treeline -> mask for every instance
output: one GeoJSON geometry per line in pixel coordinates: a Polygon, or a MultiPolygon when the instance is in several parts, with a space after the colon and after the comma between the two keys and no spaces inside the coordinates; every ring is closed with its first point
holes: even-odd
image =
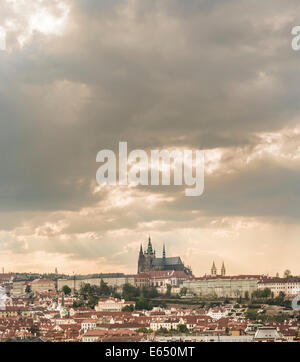
{"type": "MultiPolygon", "coordinates": [[[[115,295],[114,288],[111,287],[106,283],[102,280],[101,281],[100,286],[92,285],[88,283],[81,286],[80,291],[79,289],[78,295],[79,299],[73,303],[73,307],[75,308],[84,306],[88,306],[92,308],[93,308],[97,305],[100,298],[104,297],[108,297],[112,296],[117,297],[117,295],[115,295]]],[[[63,291],[65,292],[66,287],[63,287],[63,291]]]]}
{"type": "MultiPolygon", "coordinates": [[[[73,306],[75,308],[84,306],[88,306],[93,308],[97,305],[100,298],[107,297],[122,298],[128,301],[135,301],[136,305],[135,310],[141,310],[145,309],[148,310],[152,310],[153,305],[150,299],[158,297],[159,295],[155,287],[145,288],[147,287],[137,288],[130,284],[125,284],[122,289],[122,293],[118,293],[115,288],[108,286],[102,279],[100,285],[101,286],[97,286],[89,284],[84,284],[77,293],[78,295],[78,300],[74,301],[73,306]]],[[[71,289],[67,286],[63,286],[62,291],[67,295],[71,294],[71,289]]],[[[124,307],[124,311],[133,311],[131,307],[124,307]]]]}
{"type": "Polygon", "coordinates": [[[251,320],[251,321],[264,322],[262,323],[266,322],[275,321],[279,323],[283,323],[286,320],[290,319],[291,317],[289,314],[285,313],[278,314],[276,315],[272,315],[266,314],[266,311],[260,312],[256,309],[251,308],[250,310],[249,308],[245,314],[245,318],[251,320]]]}
{"type": "Polygon", "coordinates": [[[146,288],[146,287],[139,288],[134,286],[130,284],[126,284],[123,286],[122,293],[122,298],[123,298],[127,301],[131,300],[136,302],[135,310],[152,310],[153,308],[153,304],[150,299],[155,298],[156,298],[160,295],[155,287],[146,288]]]}
{"type": "Polygon", "coordinates": [[[251,303],[254,304],[265,304],[272,305],[281,306],[288,309],[291,309],[291,301],[287,299],[284,292],[280,292],[275,298],[271,290],[268,288],[264,288],[266,289],[254,291],[251,296],[251,303]]]}

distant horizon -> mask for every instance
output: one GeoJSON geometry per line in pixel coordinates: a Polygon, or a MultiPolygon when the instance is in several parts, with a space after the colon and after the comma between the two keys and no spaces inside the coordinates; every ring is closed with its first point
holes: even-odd
{"type": "MultiPolygon", "coordinates": [[[[132,275],[136,275],[139,273],[125,273],[121,271],[102,272],[80,273],[72,274],[74,273],[68,273],[60,272],[58,271],[57,275],[62,275],[71,277],[74,276],[79,276],[98,275],[115,274],[132,275]]],[[[57,274],[53,271],[45,271],[41,272],[33,271],[4,271],[4,273],[0,271],[0,275],[3,274],[21,274],[44,275],[57,274]]],[[[276,277],[276,274],[272,275],[268,273],[235,273],[235,274],[226,272],[226,277],[239,276],[258,276],[256,275],[265,276],[269,276],[276,277]]],[[[201,275],[195,275],[194,273],[194,277],[199,278],[207,276],[212,276],[208,273],[201,275]]],[[[296,277],[300,277],[300,273],[296,274],[291,272],[291,275],[296,277]]],[[[282,278],[284,277],[284,272],[280,273],[279,272],[279,277],[282,278]]],[[[216,277],[222,276],[218,273],[216,277]]]]}

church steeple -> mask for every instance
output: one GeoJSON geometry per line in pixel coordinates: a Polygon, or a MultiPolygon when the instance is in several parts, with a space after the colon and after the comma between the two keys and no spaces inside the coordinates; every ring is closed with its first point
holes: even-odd
{"type": "Polygon", "coordinates": [[[225,276],[226,275],[226,271],[225,266],[223,261],[221,271],[221,276],[225,276]]]}
{"type": "Polygon", "coordinates": [[[217,274],[217,270],[214,262],[213,260],[213,264],[211,270],[211,274],[212,276],[216,276],[217,274]]]}

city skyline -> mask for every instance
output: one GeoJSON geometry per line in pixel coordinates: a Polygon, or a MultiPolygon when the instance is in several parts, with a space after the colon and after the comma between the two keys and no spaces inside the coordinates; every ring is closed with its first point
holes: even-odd
{"type": "Polygon", "coordinates": [[[180,255],[186,266],[191,264],[194,275],[203,275],[210,269],[213,259],[219,266],[224,260],[229,274],[281,274],[287,269],[299,276],[300,234],[300,140],[299,77],[300,54],[291,48],[291,31],[299,22],[300,5],[298,0],[286,2],[275,0],[244,2],[233,0],[218,2],[210,0],[183,2],[179,0],[104,0],[6,1],[0,3],[0,29],[5,31],[5,48],[0,53],[0,266],[15,272],[27,271],[46,272],[57,268],[67,274],[105,273],[115,271],[135,274],[139,246],[150,233],[155,245],[166,245],[169,255],[180,255]],[[102,149],[117,151],[119,142],[128,142],[129,150],[184,149],[205,150],[205,191],[201,197],[185,197],[185,186],[105,186],[96,184],[97,154],[102,149]]]}
{"type": "MultiPolygon", "coordinates": [[[[117,273],[134,275],[136,271],[132,273],[119,270],[102,272],[101,270],[95,270],[88,273],[83,273],[79,271],[75,272],[75,271],[70,272],[62,270],[60,270],[56,267],[52,270],[37,271],[31,270],[32,271],[26,270],[15,271],[13,270],[5,270],[5,266],[1,268],[1,274],[15,274],[13,273],[39,275],[47,274],[68,275],[70,276],[75,275],[81,275],[114,274],[119,274],[117,273]]],[[[232,273],[228,272],[227,264],[223,260],[219,263],[212,260],[210,267],[202,274],[197,275],[193,274],[193,277],[212,276],[218,276],[251,275],[272,276],[268,273],[258,273],[253,270],[251,273],[242,273],[244,272],[232,273]]],[[[140,243],[140,249],[144,253],[148,253],[150,239],[151,241],[151,247],[153,247],[153,252],[156,257],[160,258],[167,258],[170,256],[168,255],[165,243],[160,249],[155,248],[149,235],[147,243],[140,243]]],[[[291,275],[297,276],[298,274],[293,273],[288,267],[283,271],[277,271],[272,277],[284,277],[286,272],[289,271],[291,275]]],[[[186,265],[189,270],[193,271],[192,266],[186,265]]],[[[137,259],[137,264],[139,269],[139,265],[140,255],[137,259]]],[[[166,268],[166,270],[170,270],[173,268],[166,268]]],[[[176,258],[172,254],[171,258],[176,258]]],[[[143,271],[138,271],[138,273],[143,273],[143,271]]],[[[184,265],[184,261],[181,260],[184,265]]],[[[230,266],[229,269],[230,272],[230,266]]]]}

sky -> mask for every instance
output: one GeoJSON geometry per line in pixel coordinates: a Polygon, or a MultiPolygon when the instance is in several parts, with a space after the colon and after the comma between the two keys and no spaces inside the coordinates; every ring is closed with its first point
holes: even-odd
{"type": "Polygon", "coordinates": [[[0,51],[0,264],[7,271],[53,272],[56,267],[62,273],[136,272],[140,244],[145,245],[150,234],[158,256],[165,242],[168,256],[180,256],[198,277],[209,272],[213,261],[219,270],[224,260],[228,274],[281,274],[289,268],[295,276],[300,274],[300,116],[300,53],[291,49],[291,29],[300,23],[300,0],[188,0],[2,0],[0,4],[0,27],[6,31],[6,51],[0,51]],[[96,154],[103,149],[117,150],[120,141],[127,141],[129,150],[173,149],[178,148],[205,150],[205,193],[199,197],[185,197],[184,187],[100,186],[96,184],[96,154]]]}

